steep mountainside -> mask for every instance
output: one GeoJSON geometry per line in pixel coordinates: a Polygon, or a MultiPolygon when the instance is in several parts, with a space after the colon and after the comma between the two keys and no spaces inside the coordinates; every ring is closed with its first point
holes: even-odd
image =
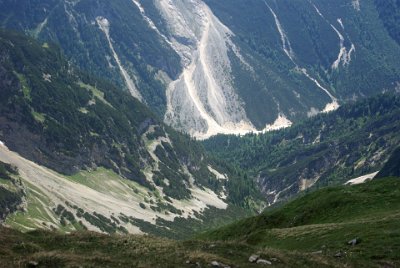
{"type": "Polygon", "coordinates": [[[68,1],[64,0],[22,1],[5,0],[0,3],[0,22],[2,26],[22,30],[42,40],[59,44],[71,63],[102,76],[109,77],[163,117],[166,123],[199,138],[205,138],[218,133],[232,134],[261,130],[269,130],[291,125],[295,121],[322,111],[335,110],[342,102],[398,88],[400,73],[400,47],[398,43],[397,18],[398,9],[394,0],[382,2],[371,0],[341,0],[333,2],[328,0],[275,1],[271,0],[123,0],[119,1],[89,0],[68,1]]]}
{"type": "Polygon", "coordinates": [[[210,152],[235,164],[253,173],[258,179],[259,184],[271,204],[289,197],[311,187],[318,187],[339,184],[363,175],[372,174],[368,177],[373,177],[385,163],[400,142],[400,96],[388,95],[381,95],[343,106],[336,111],[329,114],[323,114],[293,125],[291,128],[261,135],[248,135],[243,137],[229,136],[216,136],[204,142],[205,146],[210,152]]]}
{"type": "Polygon", "coordinates": [[[9,221],[17,227],[28,229],[37,227],[71,229],[85,227],[106,232],[139,232],[138,225],[143,232],[174,233],[174,226],[182,229],[181,236],[198,227],[203,219],[209,222],[226,217],[246,214],[246,211],[235,206],[254,208],[251,196],[257,196],[257,192],[243,174],[220,161],[212,160],[206,156],[200,144],[166,126],[145,106],[128,94],[105,82],[81,73],[63,60],[59,50],[46,43],[38,43],[31,39],[12,32],[0,31],[0,141],[0,161],[14,165],[19,169],[24,186],[27,191],[25,212],[15,214],[9,221]],[[185,226],[185,219],[192,221],[191,225],[185,226]],[[76,217],[81,218],[80,226],[76,217]]]}
{"type": "Polygon", "coordinates": [[[376,176],[376,178],[382,178],[392,176],[396,177],[400,177],[400,148],[397,148],[390,157],[383,167],[376,176]]]}
{"type": "Polygon", "coordinates": [[[399,44],[400,44],[400,1],[396,0],[392,0],[384,1],[375,0],[375,4],[379,13],[380,18],[383,22],[385,27],[389,33],[392,38],[399,44]]]}

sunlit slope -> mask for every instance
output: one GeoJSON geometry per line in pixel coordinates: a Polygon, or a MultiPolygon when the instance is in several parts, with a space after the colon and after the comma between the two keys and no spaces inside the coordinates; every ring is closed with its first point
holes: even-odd
{"type": "Polygon", "coordinates": [[[268,210],[262,215],[247,219],[238,222],[207,233],[199,236],[204,239],[211,240],[233,241],[270,248],[290,250],[306,253],[312,253],[322,257],[336,258],[343,266],[346,262],[354,266],[373,267],[385,263],[396,266],[400,261],[399,251],[400,245],[399,234],[400,206],[400,180],[396,178],[387,178],[374,180],[364,184],[353,186],[344,186],[319,190],[300,197],[280,207],[268,210]],[[347,242],[356,239],[355,245],[351,245],[347,242]]]}

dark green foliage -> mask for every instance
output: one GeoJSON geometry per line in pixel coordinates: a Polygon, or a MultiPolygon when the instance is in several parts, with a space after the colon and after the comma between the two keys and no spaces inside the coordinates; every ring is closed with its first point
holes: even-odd
{"type": "Polygon", "coordinates": [[[114,59],[107,60],[106,55],[112,54],[105,36],[95,22],[97,17],[101,15],[107,18],[111,22],[110,33],[111,38],[114,42],[114,47],[124,67],[132,77],[136,77],[137,85],[146,101],[160,115],[164,112],[166,103],[165,96],[165,86],[156,78],[156,74],[160,70],[166,73],[171,77],[175,77],[181,69],[179,57],[173,49],[154,31],[142,17],[139,10],[131,0],[113,1],[105,1],[87,0],[78,2],[74,4],[68,2],[48,0],[34,2],[22,0],[17,3],[13,1],[8,0],[0,3],[0,22],[3,27],[24,31],[45,42],[59,44],[67,58],[75,65],[100,77],[106,77],[122,88],[126,87],[118,68],[104,68],[110,64],[118,66],[114,59]],[[42,27],[38,26],[45,21],[42,27]]]}
{"type": "Polygon", "coordinates": [[[399,44],[400,44],[400,1],[396,0],[390,0],[384,1],[374,0],[375,4],[379,13],[379,16],[388,32],[393,39],[399,44]]]}
{"type": "Polygon", "coordinates": [[[163,128],[159,127],[155,127],[154,132],[149,133],[147,134],[147,138],[150,140],[155,140],[160,137],[164,137],[165,136],[165,132],[164,132],[163,128]]]}
{"type": "MultiPolygon", "coordinates": [[[[60,222],[64,227],[66,224],[66,220],[67,220],[71,223],[75,223],[76,221],[74,214],[69,211],[63,206],[59,204],[53,211],[54,211],[56,215],[60,216],[61,219],[60,222]]],[[[80,217],[82,216],[83,212],[78,211],[77,215],[80,217]]]]}
{"type": "Polygon", "coordinates": [[[237,165],[256,176],[260,174],[260,183],[268,189],[280,191],[294,184],[296,184],[280,196],[291,196],[299,191],[299,177],[310,179],[319,178],[316,187],[343,183],[347,180],[367,173],[371,173],[381,168],[395,147],[400,141],[399,130],[400,97],[388,94],[390,95],[382,95],[343,106],[336,111],[328,114],[321,114],[305,121],[294,124],[291,128],[260,135],[247,135],[241,138],[233,136],[217,136],[204,142],[205,147],[214,155],[237,165]]]}
{"type": "MultiPolygon", "coordinates": [[[[180,240],[188,238],[199,232],[220,227],[220,226],[228,224],[233,222],[240,218],[247,217],[254,215],[247,210],[237,206],[229,206],[226,211],[224,211],[211,207],[205,209],[203,213],[195,213],[187,218],[181,217],[176,217],[173,221],[165,220],[161,218],[156,218],[156,225],[155,225],[143,220],[123,215],[118,216],[123,222],[130,222],[134,225],[139,227],[141,231],[157,236],[180,240]]],[[[165,209],[169,206],[158,204],[158,208],[153,206],[154,210],[158,211],[158,209],[165,209]]],[[[173,213],[180,214],[172,205],[170,211],[173,213]]]]}
{"type": "Polygon", "coordinates": [[[400,147],[393,152],[393,153],[383,167],[376,176],[376,178],[395,177],[400,177],[400,147]]]}
{"type": "Polygon", "coordinates": [[[116,225],[116,224],[108,218],[98,213],[94,212],[93,211],[93,215],[89,213],[85,212],[82,217],[87,221],[93,225],[97,227],[102,231],[111,234],[118,232],[116,231],[121,229],[116,225]]]}
{"type": "Polygon", "coordinates": [[[18,172],[16,168],[11,165],[6,163],[0,162],[0,178],[3,179],[10,180],[12,179],[12,175],[18,175],[18,172]]]}
{"type": "MultiPolygon", "coordinates": [[[[15,85],[1,90],[2,98],[1,114],[8,117],[8,122],[29,128],[29,132],[20,137],[18,129],[5,131],[3,139],[14,149],[26,157],[35,160],[60,172],[71,174],[82,168],[97,165],[102,165],[124,175],[128,178],[137,181],[148,188],[153,189],[141,171],[150,159],[140,136],[146,132],[150,125],[154,126],[155,131],[146,137],[151,140],[168,135],[172,143],[163,142],[161,146],[157,147],[156,154],[161,161],[160,170],[155,179],[156,184],[164,186],[167,194],[174,198],[183,199],[191,196],[187,186],[188,179],[181,169],[181,165],[187,165],[194,176],[197,184],[220,190],[220,184],[207,169],[207,160],[201,145],[186,135],[181,134],[162,124],[146,107],[105,81],[94,78],[68,66],[57,49],[44,48],[34,41],[15,33],[1,31],[2,54],[7,55],[8,60],[2,62],[15,85]],[[51,74],[50,82],[43,79],[43,74],[51,74]],[[170,186],[162,185],[165,178],[170,181],[170,186]],[[27,100],[21,87],[30,94],[27,100]],[[36,114],[42,114],[42,120],[35,119],[36,114]],[[35,149],[26,150],[32,146],[35,149]]],[[[3,124],[1,129],[6,129],[7,125],[3,124]]]]}
{"type": "MultiPolygon", "coordinates": [[[[189,191],[185,183],[186,181],[186,184],[188,180],[187,177],[183,174],[179,173],[173,169],[172,169],[168,167],[162,163],[160,163],[160,172],[156,173],[156,175],[161,176],[169,181],[169,185],[165,185],[162,181],[163,188],[165,193],[166,194],[172,198],[181,199],[189,198],[191,196],[189,191]]],[[[180,169],[175,169],[178,170],[180,169]]]]}
{"type": "MultiPolygon", "coordinates": [[[[37,142],[37,150],[46,157],[40,157],[42,163],[64,173],[72,173],[76,171],[76,166],[90,166],[93,158],[99,164],[116,169],[111,161],[117,163],[119,167],[127,166],[123,171],[124,175],[145,185],[144,175],[140,171],[140,156],[147,158],[139,139],[137,127],[144,121],[155,116],[142,105],[106,82],[94,79],[68,67],[57,50],[43,48],[31,40],[16,34],[2,31],[2,53],[8,54],[8,60],[1,63],[11,73],[18,73],[25,78],[31,99],[26,99],[18,87],[9,87],[1,91],[6,97],[1,100],[7,104],[1,106],[1,114],[8,117],[15,124],[26,125],[30,133],[24,133],[25,143],[37,142]],[[91,91],[79,85],[78,83],[91,84],[100,92],[105,91],[104,96],[108,104],[103,101],[91,91]],[[35,114],[42,114],[43,120],[35,120],[35,114]],[[43,78],[48,73],[51,77],[49,82],[43,78]],[[37,135],[41,136],[40,141],[35,140],[37,135]],[[121,147],[114,147],[117,143],[121,147]],[[113,107],[119,107],[118,111],[113,107]],[[86,108],[86,112],[81,111],[86,108]]],[[[21,148],[24,144],[14,138],[22,138],[9,131],[4,138],[10,141],[11,147],[19,151],[24,155],[30,158],[37,158],[35,151],[28,150],[21,148]]]]}
{"type": "MultiPolygon", "coordinates": [[[[254,184],[238,169],[231,168],[222,161],[211,160],[206,154],[201,143],[164,125],[151,111],[132,97],[116,88],[106,81],[97,79],[72,67],[64,61],[60,51],[52,47],[44,47],[31,39],[12,32],[0,31],[1,59],[1,81],[8,81],[10,86],[2,88],[0,92],[4,98],[0,99],[0,119],[1,140],[6,142],[7,146],[25,157],[62,173],[73,174],[82,169],[103,166],[129,179],[137,181],[151,191],[155,191],[155,186],[147,180],[142,171],[155,163],[148,151],[147,145],[159,138],[163,138],[161,145],[156,148],[155,154],[160,159],[158,172],[154,172],[154,181],[156,185],[163,187],[166,201],[172,203],[171,198],[182,199],[191,198],[190,181],[186,169],[192,174],[195,186],[208,188],[220,193],[225,189],[228,203],[246,208],[234,215],[221,209],[218,213],[214,213],[203,220],[212,222],[227,218],[231,220],[246,215],[249,210],[254,210],[252,199],[260,198],[254,184]],[[218,180],[208,169],[208,164],[228,175],[229,180],[218,180]],[[151,128],[155,128],[152,134],[145,134],[151,128]]],[[[71,204],[65,204],[76,211],[76,217],[67,209],[60,205],[55,210],[63,225],[75,224],[77,220],[83,218],[107,233],[127,232],[118,225],[118,221],[105,218],[99,214],[91,214],[71,204]]],[[[163,204],[161,199],[160,202],[141,206],[148,209],[181,215],[183,213],[168,203],[163,204]]],[[[189,233],[190,226],[182,219],[178,225],[189,233]]]]}
{"type": "Polygon", "coordinates": [[[14,192],[0,186],[0,220],[4,220],[6,216],[10,213],[14,212],[22,201],[22,194],[17,192],[14,192]]]}
{"type": "Polygon", "coordinates": [[[70,212],[66,210],[64,210],[62,216],[63,217],[69,221],[69,222],[73,223],[75,222],[75,218],[73,214],[70,212]]]}
{"type": "Polygon", "coordinates": [[[18,206],[22,203],[23,192],[20,191],[20,187],[19,183],[16,179],[18,175],[16,168],[9,164],[0,161],[0,179],[9,181],[15,187],[9,187],[5,186],[5,187],[0,184],[0,221],[4,220],[8,214],[12,213],[17,210],[18,206]]]}
{"type": "Polygon", "coordinates": [[[65,207],[60,204],[58,204],[56,208],[52,210],[57,214],[55,215],[59,215],[60,216],[65,209],[65,207]]]}
{"type": "MultiPolygon", "coordinates": [[[[292,121],[304,118],[312,107],[321,110],[330,100],[329,96],[295,67],[304,68],[336,97],[343,103],[354,97],[364,97],[395,88],[400,74],[400,45],[393,40],[399,40],[399,0],[377,1],[369,0],[362,3],[360,11],[355,10],[348,0],[293,1],[289,0],[276,1],[242,0],[205,0],[211,10],[233,33],[232,38],[238,51],[250,66],[252,71],[236,56],[233,50],[228,51],[232,67],[233,84],[244,104],[247,116],[258,129],[264,128],[266,123],[273,123],[279,113],[283,113],[292,121]],[[333,27],[341,31],[347,51],[355,44],[350,63],[333,70],[332,66],[340,51],[339,38],[333,27]],[[282,40],[271,12],[265,2],[275,11],[293,49],[295,64],[290,60],[282,49],[282,40]],[[319,15],[313,5],[317,6],[323,16],[319,15]],[[344,28],[338,21],[340,17],[344,28]]],[[[122,64],[134,79],[147,104],[160,116],[164,114],[166,103],[165,90],[168,82],[162,81],[161,71],[174,80],[182,71],[181,58],[159,33],[169,38],[175,38],[157,8],[157,1],[141,1],[145,13],[156,25],[158,32],[151,27],[138,8],[131,0],[111,1],[88,0],[76,2],[46,0],[33,2],[26,0],[19,1],[5,0],[0,3],[0,22],[3,27],[21,30],[45,42],[58,44],[71,63],[96,75],[107,78],[122,88],[125,84],[109,47],[108,41],[96,22],[97,17],[107,18],[110,23],[110,37],[122,64]]]]}
{"type": "Polygon", "coordinates": [[[348,0],[333,1],[328,0],[310,1],[303,0],[297,1],[286,0],[278,1],[268,0],[264,1],[252,0],[206,0],[206,2],[221,21],[235,33],[234,41],[240,48],[241,52],[254,70],[253,74],[249,73],[238,58],[231,53],[235,86],[246,105],[246,112],[251,121],[260,129],[265,127],[265,123],[273,123],[280,111],[293,121],[304,118],[312,107],[322,110],[329,99],[325,93],[296,69],[294,64],[283,51],[281,37],[276,27],[274,18],[266,3],[274,10],[289,41],[293,50],[295,63],[301,68],[306,68],[309,74],[316,79],[335,96],[341,101],[346,102],[355,96],[359,97],[372,96],[380,92],[394,89],[398,80],[400,67],[398,59],[400,55],[400,48],[387,33],[383,24],[389,24],[391,35],[399,35],[399,0],[381,1],[364,1],[361,5],[361,11],[356,11],[348,0]],[[340,49],[338,36],[331,24],[340,31],[344,39],[344,45],[349,52],[352,42],[355,46],[355,50],[351,57],[351,63],[343,67],[342,63],[338,69],[332,69],[332,65],[337,58],[340,49]],[[337,18],[341,18],[344,28],[338,23],[337,18]],[[319,15],[313,5],[317,7],[324,17],[319,15]]]}

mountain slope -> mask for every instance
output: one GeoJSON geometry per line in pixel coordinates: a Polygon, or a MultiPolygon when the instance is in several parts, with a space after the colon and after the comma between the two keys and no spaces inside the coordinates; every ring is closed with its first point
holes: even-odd
{"type": "Polygon", "coordinates": [[[75,65],[100,77],[106,77],[113,82],[134,93],[140,87],[140,94],[146,102],[160,114],[165,112],[165,88],[163,84],[163,77],[176,77],[180,69],[180,64],[178,56],[148,25],[142,16],[138,7],[130,0],[114,2],[106,1],[58,1],[51,0],[31,2],[31,1],[18,2],[8,0],[1,3],[1,15],[2,25],[16,28],[48,42],[56,43],[61,46],[70,61],[75,65]],[[102,26],[101,21],[109,23],[102,26]],[[132,80],[133,85],[129,85],[132,80]]]}
{"type": "Polygon", "coordinates": [[[399,177],[400,177],[400,148],[397,148],[390,157],[383,167],[379,172],[376,177],[377,178],[382,178],[390,176],[399,177]]]}
{"type": "Polygon", "coordinates": [[[320,115],[293,125],[291,128],[261,135],[248,135],[243,137],[227,136],[216,136],[204,142],[206,149],[216,156],[225,159],[251,172],[258,180],[259,185],[271,204],[287,198],[311,187],[319,187],[344,183],[351,179],[378,171],[385,163],[399,143],[399,123],[400,101],[399,96],[390,95],[381,95],[343,106],[336,111],[325,115],[320,115]]]}
{"type": "Polygon", "coordinates": [[[184,1],[180,0],[144,1],[137,0],[107,1],[83,0],[79,1],[51,0],[40,1],[34,4],[26,0],[18,2],[7,0],[0,3],[0,21],[3,26],[24,31],[42,40],[59,44],[70,61],[84,69],[105,77],[124,87],[159,115],[164,117],[165,122],[198,138],[206,138],[217,133],[238,134],[259,130],[268,130],[289,126],[294,122],[322,111],[331,111],[347,101],[373,95],[379,92],[396,90],[400,75],[400,65],[396,59],[400,57],[400,47],[396,41],[396,4],[384,5],[372,0],[359,1],[343,0],[336,3],[326,0],[313,1],[231,0],[206,0],[184,1]]]}
{"type": "Polygon", "coordinates": [[[47,44],[41,44],[15,33],[1,30],[0,35],[0,79],[1,83],[0,130],[0,160],[17,166],[27,192],[27,212],[18,213],[9,221],[19,228],[26,229],[41,227],[45,228],[78,229],[84,226],[105,232],[138,232],[138,226],[147,232],[155,232],[172,235],[178,234],[173,228],[186,228],[180,235],[184,236],[192,230],[182,223],[191,220],[193,228],[200,228],[203,219],[210,223],[216,220],[230,217],[237,213],[244,215],[250,212],[236,206],[253,208],[252,196],[257,197],[257,192],[254,185],[243,183],[247,181],[243,174],[220,161],[215,161],[208,158],[200,144],[166,126],[140,102],[108,83],[83,74],[64,61],[60,51],[47,44]],[[82,218],[83,224],[79,224],[75,216],[82,218]]]}
{"type": "Polygon", "coordinates": [[[375,0],[375,4],[379,13],[380,18],[383,22],[385,27],[389,33],[392,38],[399,44],[400,44],[400,28],[399,24],[400,20],[400,5],[399,1],[393,0],[385,1],[381,1],[375,0]]]}
{"type": "Polygon", "coordinates": [[[399,264],[400,258],[398,251],[399,244],[398,237],[400,202],[400,182],[398,178],[375,180],[361,185],[336,187],[323,189],[305,195],[277,208],[266,211],[262,215],[240,221],[213,231],[200,235],[201,238],[213,241],[217,240],[248,244],[271,248],[291,250],[299,252],[308,252],[314,255],[340,260],[338,266],[363,267],[379,267],[383,265],[394,267],[399,264]]]}
{"type": "Polygon", "coordinates": [[[206,267],[210,266],[225,267],[258,267],[263,265],[249,262],[249,256],[256,255],[265,261],[270,261],[273,267],[394,267],[400,264],[399,248],[399,194],[400,184],[398,179],[383,179],[356,186],[345,186],[320,190],[300,198],[282,207],[265,213],[257,217],[247,219],[201,235],[197,238],[186,241],[173,241],[149,236],[109,235],[81,232],[65,235],[52,232],[38,231],[23,233],[0,227],[0,254],[2,258],[0,265],[6,267],[33,264],[42,267],[64,266],[66,267],[106,265],[110,267],[132,266],[139,267],[206,267]],[[346,243],[356,238],[353,246],[346,243]]]}

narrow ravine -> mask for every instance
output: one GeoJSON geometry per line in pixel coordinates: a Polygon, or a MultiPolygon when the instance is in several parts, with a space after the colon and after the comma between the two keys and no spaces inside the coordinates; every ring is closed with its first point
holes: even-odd
{"type": "MultiPolygon", "coordinates": [[[[315,4],[310,1],[310,4],[312,4],[317,13],[322,19],[326,21],[334,31],[337,35],[339,39],[339,52],[337,58],[332,64],[331,68],[334,70],[338,69],[341,63],[343,67],[350,64],[351,60],[351,56],[354,51],[356,50],[355,46],[351,41],[351,44],[350,49],[346,48],[344,44],[345,40],[344,35],[332,24],[329,21],[320,11],[315,4]]],[[[342,19],[338,18],[337,21],[340,25],[342,29],[343,31],[344,29],[344,25],[342,19]]]]}
{"type": "MultiPolygon", "coordinates": [[[[321,112],[326,113],[335,110],[340,107],[337,98],[333,96],[327,88],[323,87],[319,81],[311,76],[308,72],[306,68],[299,66],[295,60],[295,55],[290,43],[290,41],[278,17],[274,11],[266,1],[264,0],[265,4],[272,14],[274,18],[277,29],[280,35],[282,44],[282,48],[285,53],[288,57],[293,63],[296,67],[296,69],[302,73],[310,80],[319,88],[323,91],[331,98],[331,102],[327,104],[321,112]]],[[[318,9],[314,6],[321,17],[322,15],[318,9]]]]}
{"type": "Polygon", "coordinates": [[[292,62],[294,62],[294,53],[289,40],[280,22],[276,14],[266,1],[263,2],[267,5],[267,6],[271,12],[274,18],[277,29],[280,35],[283,48],[283,50],[292,62]]]}
{"type": "Polygon", "coordinates": [[[117,54],[113,46],[111,38],[109,33],[110,25],[109,21],[105,18],[101,17],[97,17],[96,20],[100,29],[105,35],[107,39],[109,47],[112,53],[114,59],[118,66],[122,76],[128,89],[132,96],[136,98],[141,101],[143,101],[143,99],[139,91],[136,87],[135,84],[130,76],[126,70],[122,65],[118,55],[117,54]]]}

